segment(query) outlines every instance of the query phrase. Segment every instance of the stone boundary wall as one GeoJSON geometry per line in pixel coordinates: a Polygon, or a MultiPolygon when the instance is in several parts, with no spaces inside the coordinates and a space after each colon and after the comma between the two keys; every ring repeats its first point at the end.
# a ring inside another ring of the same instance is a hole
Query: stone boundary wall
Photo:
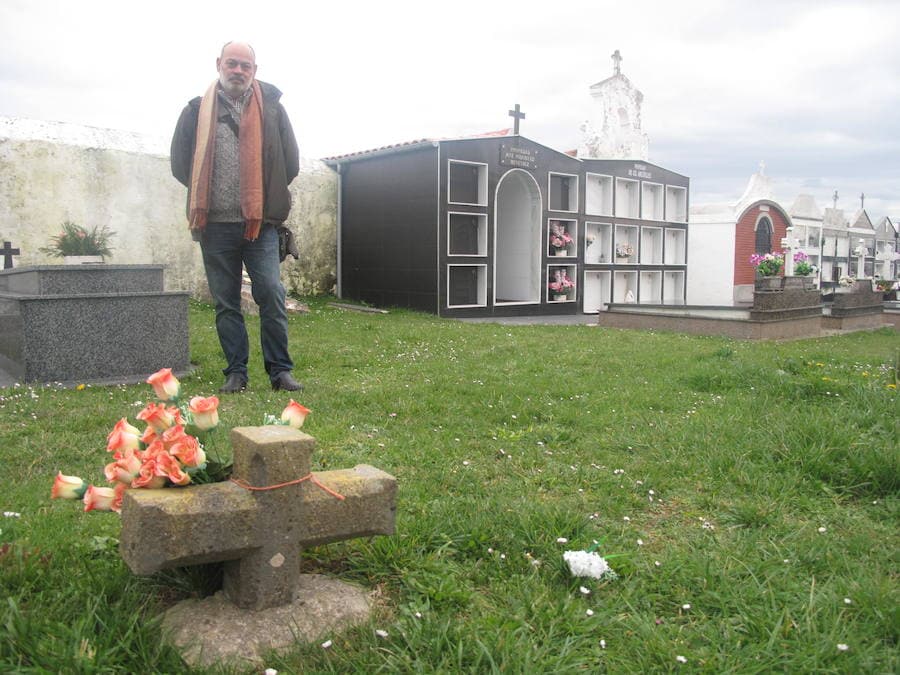
{"type": "MultiPolygon", "coordinates": [[[[9,241],[22,252],[14,260],[15,267],[61,263],[61,259],[39,252],[67,219],[88,228],[104,225],[116,233],[112,241],[113,255],[106,261],[115,264],[166,264],[166,290],[182,290],[202,299],[207,293],[199,246],[190,239],[185,216],[186,190],[169,173],[168,141],[119,131],[48,122],[0,117],[0,242],[9,241]]],[[[302,159],[300,175],[290,184],[294,205],[287,225],[293,230],[302,254],[299,262],[290,257],[282,265],[282,277],[289,294],[311,295],[333,291],[336,278],[336,242],[337,182],[335,173],[319,160],[302,159]]]]}

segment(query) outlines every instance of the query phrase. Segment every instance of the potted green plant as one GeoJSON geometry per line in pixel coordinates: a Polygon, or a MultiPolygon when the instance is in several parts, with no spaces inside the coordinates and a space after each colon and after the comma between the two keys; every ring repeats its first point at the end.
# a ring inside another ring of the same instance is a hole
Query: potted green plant
{"type": "Polygon", "coordinates": [[[793,275],[785,277],[784,287],[810,289],[814,289],[814,281],[812,276],[816,271],[816,267],[810,263],[808,255],[802,251],[796,251],[792,257],[794,263],[793,270],[793,275]]]}
{"type": "Polygon", "coordinates": [[[62,257],[67,264],[102,263],[105,257],[111,255],[110,239],[116,233],[111,231],[105,226],[93,228],[89,230],[70,221],[64,221],[61,232],[52,238],[49,246],[41,248],[41,252],[56,257],[62,257]]]}
{"type": "Polygon", "coordinates": [[[770,252],[765,254],[753,254],[750,259],[750,263],[755,267],[758,277],[755,284],[757,290],[780,290],[782,287],[782,281],[779,276],[784,264],[784,256],[782,252],[770,252]]]}
{"type": "Polygon", "coordinates": [[[876,289],[883,294],[883,300],[889,300],[896,298],[895,281],[888,279],[876,279],[874,282],[876,289]]]}

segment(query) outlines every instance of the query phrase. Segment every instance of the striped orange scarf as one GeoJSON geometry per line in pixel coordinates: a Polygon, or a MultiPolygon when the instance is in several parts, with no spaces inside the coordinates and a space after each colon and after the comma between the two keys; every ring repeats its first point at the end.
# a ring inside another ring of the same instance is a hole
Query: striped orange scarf
{"type": "MultiPolygon", "coordinates": [[[[245,238],[253,242],[258,236],[263,218],[263,163],[262,159],[263,137],[262,125],[263,115],[261,90],[255,79],[252,84],[252,95],[242,111],[239,138],[240,174],[240,203],[245,226],[245,238]]],[[[193,230],[202,230],[207,224],[209,205],[210,184],[215,146],[215,137],[218,114],[217,79],[207,90],[201,101],[197,126],[196,145],[192,161],[189,212],[189,227],[193,230]]]]}

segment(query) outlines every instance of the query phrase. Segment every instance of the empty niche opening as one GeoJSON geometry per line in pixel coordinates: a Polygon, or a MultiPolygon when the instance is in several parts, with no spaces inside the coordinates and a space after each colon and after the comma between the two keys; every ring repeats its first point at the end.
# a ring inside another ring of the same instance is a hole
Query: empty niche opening
{"type": "Polygon", "coordinates": [[[661,271],[642,271],[640,274],[640,304],[661,304],[662,294],[662,275],[661,271]]]}
{"type": "Polygon", "coordinates": [[[578,210],[578,177],[574,175],[551,173],[549,175],[549,208],[553,210],[570,212],[574,212],[578,210]]]}
{"type": "Polygon", "coordinates": [[[586,201],[585,210],[587,214],[594,215],[613,215],[613,178],[609,176],[598,174],[586,173],[586,201]]]}
{"type": "Polygon", "coordinates": [[[685,248],[686,234],[684,230],[671,228],[667,228],[665,234],[665,264],[685,264],[685,248]]]}
{"type": "Polygon", "coordinates": [[[684,282],[685,276],[684,271],[678,271],[668,271],[664,273],[663,296],[663,304],[672,305],[684,305],[684,282]]]}
{"type": "Polygon", "coordinates": [[[673,222],[687,222],[687,192],[686,188],[675,186],[666,186],[666,220],[673,222]]]}
{"type": "Polygon", "coordinates": [[[639,218],[639,203],[640,199],[639,188],[639,182],[636,180],[621,178],[616,178],[615,213],[616,217],[639,218]]]}
{"type": "Polygon", "coordinates": [[[585,271],[584,278],[583,311],[586,313],[593,313],[603,311],[610,300],[610,279],[611,275],[609,271],[585,271]]]}
{"type": "Polygon", "coordinates": [[[642,187],[642,213],[644,219],[662,221],[664,218],[664,200],[663,185],[654,183],[643,182],[642,187]]]}
{"type": "Polygon", "coordinates": [[[449,160],[449,179],[448,200],[452,203],[483,206],[487,205],[487,168],[485,164],[455,160],[449,160]]]}
{"type": "Polygon", "coordinates": [[[448,213],[448,254],[464,256],[483,256],[487,254],[487,214],[448,213]]]}
{"type": "Polygon", "coordinates": [[[641,230],[641,237],[640,260],[642,264],[660,264],[663,260],[663,244],[662,229],[653,227],[643,227],[641,230]]]}
{"type": "Polygon", "coordinates": [[[448,307],[462,307],[485,306],[487,297],[486,286],[486,265],[448,265],[448,307]]]}

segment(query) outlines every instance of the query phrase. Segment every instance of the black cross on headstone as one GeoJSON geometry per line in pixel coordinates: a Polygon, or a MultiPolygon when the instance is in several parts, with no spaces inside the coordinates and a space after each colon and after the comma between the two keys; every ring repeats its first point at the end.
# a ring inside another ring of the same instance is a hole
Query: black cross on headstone
{"type": "Polygon", "coordinates": [[[13,269],[13,256],[20,255],[20,250],[17,248],[12,248],[11,242],[4,240],[2,249],[0,249],[0,254],[4,255],[4,269],[13,269]]]}
{"type": "Polygon", "coordinates": [[[521,119],[525,119],[526,116],[525,113],[520,111],[520,105],[517,103],[515,106],[514,110],[509,110],[508,115],[514,118],[514,128],[513,130],[515,135],[519,135],[519,123],[521,119]]]}

